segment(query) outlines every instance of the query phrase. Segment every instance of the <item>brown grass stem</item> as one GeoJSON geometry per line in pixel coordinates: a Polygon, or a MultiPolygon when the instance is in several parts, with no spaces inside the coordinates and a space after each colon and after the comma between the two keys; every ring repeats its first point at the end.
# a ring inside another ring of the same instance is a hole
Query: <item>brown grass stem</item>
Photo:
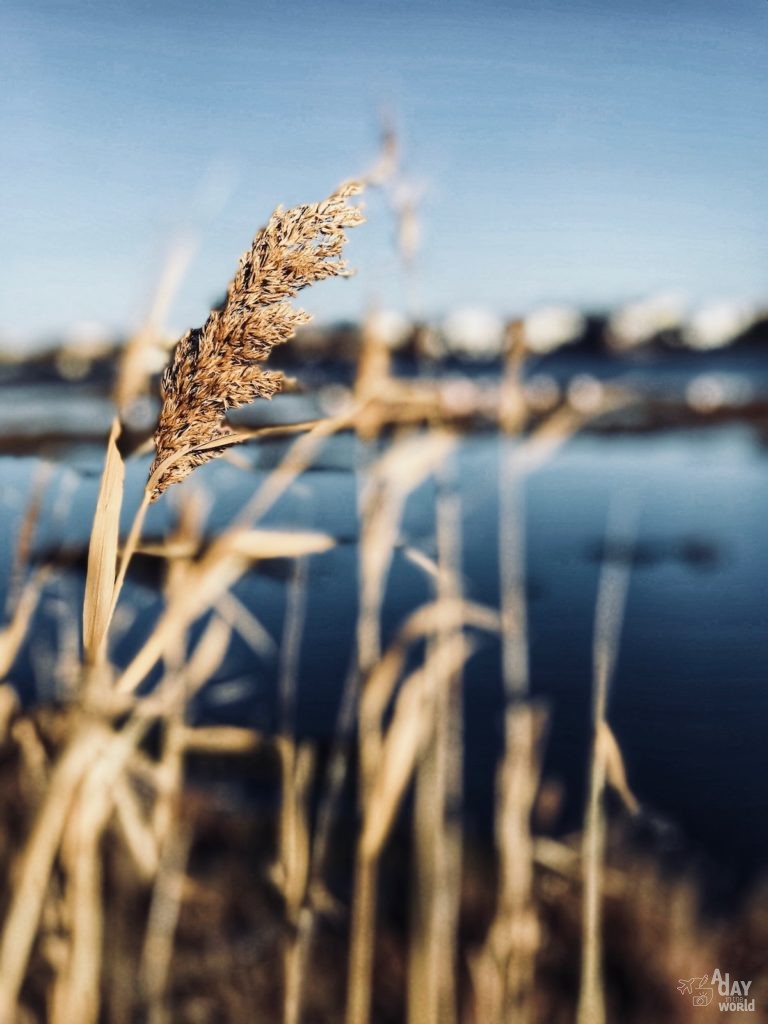
{"type": "MultiPolygon", "coordinates": [[[[616,664],[631,570],[631,558],[618,562],[603,562],[599,578],[593,649],[593,739],[582,855],[583,865],[584,907],[582,925],[582,957],[580,986],[576,1024],[605,1024],[606,1012],[602,962],[602,901],[605,834],[605,819],[603,797],[609,764],[607,754],[614,749],[605,740],[605,732],[610,732],[607,722],[609,691],[616,664]]],[[[634,538],[634,511],[625,500],[614,500],[610,508],[605,548],[619,536],[629,537],[630,543],[634,538]]]]}

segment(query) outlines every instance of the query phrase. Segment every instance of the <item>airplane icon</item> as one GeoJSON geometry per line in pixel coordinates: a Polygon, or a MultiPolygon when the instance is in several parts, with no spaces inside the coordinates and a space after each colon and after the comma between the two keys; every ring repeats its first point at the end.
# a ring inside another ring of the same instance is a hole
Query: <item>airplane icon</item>
{"type": "Polygon", "coordinates": [[[698,983],[695,988],[702,989],[708,980],[708,975],[704,976],[699,978],[695,977],[688,980],[689,981],[681,980],[680,979],[677,987],[680,994],[693,994],[694,983],[698,983]]]}

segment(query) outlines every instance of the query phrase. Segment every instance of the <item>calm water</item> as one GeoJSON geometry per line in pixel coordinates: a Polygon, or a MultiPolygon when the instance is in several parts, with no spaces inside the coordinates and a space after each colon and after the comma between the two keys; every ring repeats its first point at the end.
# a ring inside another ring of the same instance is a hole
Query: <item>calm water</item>
{"type": "MultiPolygon", "coordinates": [[[[632,561],[627,607],[609,713],[626,758],[630,782],[645,807],[718,855],[751,867],[768,861],[768,803],[764,781],[768,767],[766,666],[768,662],[768,457],[755,435],[745,425],[640,435],[584,435],[570,441],[550,463],[532,473],[525,485],[531,671],[534,691],[548,703],[551,713],[546,772],[564,783],[568,795],[560,825],[577,824],[588,742],[594,610],[609,504],[618,496],[636,511],[636,536],[632,552],[614,545],[608,557],[632,561]]],[[[329,443],[315,464],[270,511],[262,525],[324,530],[338,539],[335,549],[311,560],[299,679],[298,728],[320,738],[330,736],[349,657],[357,606],[356,440],[345,435],[329,443]]],[[[31,638],[13,672],[13,680],[29,699],[47,699],[67,682],[57,652],[76,643],[86,547],[101,464],[100,446],[84,444],[70,448],[66,460],[52,464],[35,542],[36,558],[54,557],[62,564],[46,589],[31,638]]],[[[498,439],[483,434],[465,437],[452,460],[463,516],[463,586],[469,598],[498,605],[498,439]]],[[[502,706],[498,642],[483,635],[466,673],[467,800],[480,813],[489,806],[494,764],[500,750],[502,706]]],[[[270,728],[275,725],[277,660],[273,649],[256,654],[236,637],[227,658],[193,710],[198,717],[270,728]]],[[[384,637],[431,593],[429,581],[408,555],[411,548],[434,556],[435,487],[430,481],[409,499],[387,590],[384,637]]],[[[203,492],[210,503],[208,529],[215,532],[237,512],[285,449],[281,442],[240,449],[252,467],[236,467],[220,460],[198,471],[184,488],[203,492]]],[[[0,458],[0,597],[4,597],[21,518],[42,464],[38,458],[0,458]]],[[[127,660],[159,610],[157,580],[149,563],[137,563],[117,622],[116,660],[127,660]]],[[[281,636],[289,568],[275,562],[254,570],[235,590],[278,647],[281,636]]],[[[159,538],[172,527],[182,488],[151,508],[145,535],[159,538]]],[[[147,459],[129,465],[126,523],[144,484],[147,459]]]]}

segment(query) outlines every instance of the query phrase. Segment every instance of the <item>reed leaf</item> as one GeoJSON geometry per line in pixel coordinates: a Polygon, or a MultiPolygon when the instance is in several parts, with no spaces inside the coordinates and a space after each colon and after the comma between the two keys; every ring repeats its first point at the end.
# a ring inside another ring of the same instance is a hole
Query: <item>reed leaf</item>
{"type": "Polygon", "coordinates": [[[41,570],[28,581],[21,593],[9,624],[0,630],[0,680],[4,679],[10,670],[22,645],[39,599],[43,579],[47,574],[47,570],[41,570]]]}
{"type": "Polygon", "coordinates": [[[404,681],[396,702],[392,721],[381,748],[377,774],[371,786],[361,844],[365,857],[375,857],[379,852],[388,834],[412,775],[423,744],[433,724],[434,705],[437,687],[448,685],[447,679],[464,664],[471,650],[470,646],[460,633],[438,641],[421,668],[415,671],[404,681]]]}
{"type": "Polygon", "coordinates": [[[92,664],[99,659],[112,613],[117,561],[119,526],[124,487],[125,469],[122,457],[117,447],[117,440],[120,434],[120,425],[117,419],[112,424],[101,481],[89,548],[83,612],[83,642],[86,661],[92,664]]]}

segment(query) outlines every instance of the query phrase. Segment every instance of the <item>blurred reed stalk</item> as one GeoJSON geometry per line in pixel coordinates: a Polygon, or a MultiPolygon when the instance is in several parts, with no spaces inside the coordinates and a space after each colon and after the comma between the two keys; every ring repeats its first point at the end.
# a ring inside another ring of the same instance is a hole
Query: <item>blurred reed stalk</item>
{"type": "Polygon", "coordinates": [[[176,238],[170,249],[144,321],[137,331],[129,338],[120,355],[113,396],[116,407],[123,421],[132,424],[138,400],[149,395],[151,378],[158,355],[168,351],[164,343],[164,327],[170,310],[198,247],[198,238],[191,236],[176,238]]]}
{"type": "Polygon", "coordinates": [[[542,738],[546,717],[529,702],[509,706],[505,716],[505,738],[504,755],[497,771],[495,820],[498,878],[494,916],[482,947],[470,962],[473,987],[475,1019],[488,1024],[505,1024],[509,1021],[535,1020],[535,959],[540,939],[540,930],[533,895],[534,865],[534,846],[531,834],[531,815],[540,780],[542,738]]]}
{"type": "Polygon", "coordinates": [[[616,499],[610,507],[603,561],[599,579],[593,643],[593,697],[592,710],[593,736],[588,786],[588,799],[582,845],[583,899],[581,979],[577,1012],[577,1024],[606,1024],[606,1011],[602,959],[602,912],[605,828],[604,793],[607,780],[612,783],[631,812],[637,811],[637,803],[628,786],[620,749],[607,720],[610,686],[615,671],[632,565],[632,553],[635,530],[635,511],[627,501],[616,499]],[[611,556],[611,548],[617,545],[621,547],[625,557],[618,560],[611,556]]]}
{"type": "MultiPolygon", "coordinates": [[[[462,775],[462,667],[451,672],[447,666],[437,665],[434,706],[431,710],[432,727],[424,743],[415,771],[413,825],[413,862],[410,889],[410,913],[407,1012],[409,1024],[454,1024],[457,1020],[458,927],[462,880],[462,839],[461,816],[462,775]]],[[[437,474],[436,529],[439,562],[435,565],[436,601],[446,607],[461,601],[461,504],[455,477],[456,467],[447,462],[437,474]]],[[[461,624],[446,618],[428,645],[429,654],[450,650],[461,630],[461,624]]]]}
{"type": "Polygon", "coordinates": [[[583,423],[587,415],[566,405],[533,423],[524,390],[524,372],[527,348],[523,321],[514,321],[508,326],[505,349],[505,366],[499,410],[499,561],[502,634],[502,677],[505,700],[505,754],[497,778],[496,837],[499,871],[496,911],[483,947],[473,961],[472,970],[478,1016],[486,1024],[504,1024],[508,1019],[528,1024],[534,1020],[536,961],[541,936],[533,896],[535,846],[531,830],[531,818],[540,776],[541,742],[545,729],[545,716],[529,699],[529,632],[526,591],[525,479],[535,468],[546,463],[583,423]]]}
{"type": "MultiPolygon", "coordinates": [[[[150,821],[154,862],[151,866],[152,888],[150,906],[139,971],[143,1002],[146,1007],[148,1024],[164,1024],[168,1021],[167,990],[171,967],[174,934],[179,912],[182,881],[191,839],[181,819],[180,804],[183,783],[185,719],[187,702],[196,685],[190,671],[191,665],[185,636],[178,636],[162,657],[165,677],[178,681],[165,712],[160,756],[156,771],[159,790],[150,821]]],[[[165,599],[168,604],[187,587],[193,567],[193,554],[202,545],[204,513],[199,503],[190,500],[182,504],[179,520],[168,542],[172,550],[181,550],[184,554],[169,561],[165,584],[165,599]]],[[[214,654],[214,662],[223,658],[229,639],[229,626],[221,627],[222,642],[214,654]]],[[[202,674],[207,677],[216,667],[206,664],[202,674]]],[[[203,648],[197,648],[198,659],[203,648]]]]}
{"type": "Polygon", "coordinates": [[[379,151],[373,164],[363,179],[368,188],[381,190],[393,228],[396,253],[400,264],[407,298],[407,309],[412,321],[420,319],[421,303],[419,297],[417,256],[421,245],[422,231],[420,210],[426,189],[423,184],[413,180],[404,169],[403,146],[392,111],[385,109],[380,113],[380,138],[379,151]]]}
{"type": "Polygon", "coordinates": [[[499,413],[499,559],[502,636],[502,676],[505,700],[505,754],[497,776],[496,838],[499,872],[496,912],[483,949],[473,965],[478,1017],[488,1024],[502,1024],[509,1019],[528,1024],[533,1020],[535,960],[539,942],[538,925],[533,899],[533,841],[531,833],[531,813],[538,786],[540,761],[539,740],[542,730],[541,716],[529,703],[529,667],[526,587],[525,474],[528,468],[524,456],[529,443],[522,437],[528,426],[528,409],[522,385],[526,346],[522,321],[510,324],[506,335],[505,364],[499,413]]]}
{"type": "Polygon", "coordinates": [[[381,407],[378,400],[396,389],[392,381],[391,364],[391,350],[378,330],[375,310],[371,310],[363,323],[360,354],[358,359],[354,390],[355,399],[360,408],[355,426],[365,454],[368,445],[376,439],[384,425],[381,407]]]}
{"type": "Polygon", "coordinates": [[[281,801],[278,837],[278,857],[273,877],[284,899],[287,922],[287,932],[283,945],[284,998],[283,1015],[284,1024],[300,1024],[303,990],[308,964],[308,943],[302,939],[312,911],[308,903],[311,854],[311,835],[309,797],[315,768],[315,753],[312,744],[299,742],[296,738],[296,708],[301,650],[307,599],[307,567],[304,559],[298,559],[288,589],[284,629],[280,652],[279,690],[280,728],[278,744],[281,772],[281,801]]]}
{"type": "Polygon", "coordinates": [[[380,623],[385,587],[407,497],[439,466],[453,443],[447,435],[436,433],[429,437],[412,437],[395,443],[372,467],[365,482],[361,503],[360,576],[360,607],[357,629],[358,674],[363,686],[359,715],[359,800],[364,822],[356,860],[347,1003],[347,1024],[366,1024],[369,1019],[375,933],[378,849],[368,849],[364,841],[372,806],[372,791],[375,778],[380,770],[379,755],[382,744],[380,713],[367,717],[365,693],[368,679],[381,657],[380,623]]]}
{"type": "Polygon", "coordinates": [[[507,334],[506,358],[499,413],[499,424],[501,429],[499,475],[499,559],[502,623],[502,674],[506,699],[509,703],[525,699],[528,695],[529,684],[527,607],[526,596],[526,547],[524,477],[525,467],[519,457],[522,434],[527,425],[528,411],[524,393],[522,375],[525,359],[525,341],[523,324],[518,322],[510,325],[507,334]]]}
{"type": "MultiPolygon", "coordinates": [[[[373,442],[387,422],[377,401],[389,391],[393,384],[391,371],[391,351],[378,326],[377,310],[375,302],[369,309],[363,323],[360,348],[357,361],[354,388],[354,396],[361,409],[354,426],[362,442],[364,458],[369,454],[369,442],[373,442]]],[[[363,178],[366,187],[372,190],[380,190],[388,200],[389,209],[393,212],[388,198],[399,175],[402,155],[400,142],[391,113],[385,110],[381,112],[379,150],[373,163],[363,178]]],[[[398,255],[403,259],[403,253],[399,250],[398,255]]]]}

